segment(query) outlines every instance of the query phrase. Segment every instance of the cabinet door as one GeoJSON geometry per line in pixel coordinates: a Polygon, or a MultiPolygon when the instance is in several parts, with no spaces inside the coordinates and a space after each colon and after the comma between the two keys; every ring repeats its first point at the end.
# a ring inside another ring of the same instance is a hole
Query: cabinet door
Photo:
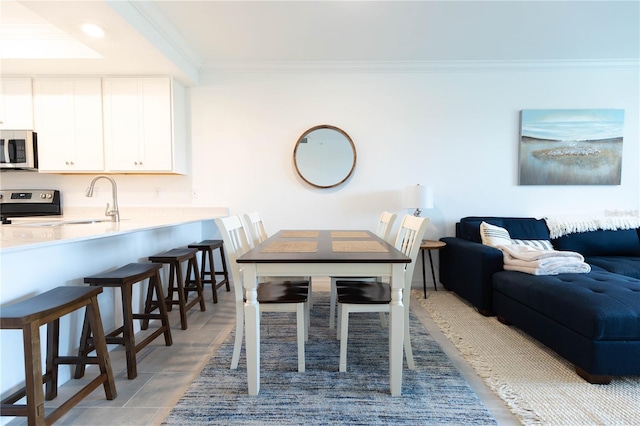
{"type": "Polygon", "coordinates": [[[172,172],[173,158],[171,100],[171,80],[167,78],[104,78],[104,97],[105,147],[107,169],[111,171],[172,172]]]}
{"type": "Polygon", "coordinates": [[[100,78],[58,79],[34,79],[34,108],[39,150],[39,168],[41,172],[60,171],[70,173],[77,172],[104,171],[101,84],[100,78]]]}
{"type": "Polygon", "coordinates": [[[150,79],[141,80],[142,92],[142,118],[141,159],[145,170],[167,171],[172,170],[173,158],[172,112],[171,83],[169,79],[150,79]]]}
{"type": "Polygon", "coordinates": [[[32,84],[31,78],[0,78],[0,129],[17,130],[34,130],[33,113],[32,84]]]}

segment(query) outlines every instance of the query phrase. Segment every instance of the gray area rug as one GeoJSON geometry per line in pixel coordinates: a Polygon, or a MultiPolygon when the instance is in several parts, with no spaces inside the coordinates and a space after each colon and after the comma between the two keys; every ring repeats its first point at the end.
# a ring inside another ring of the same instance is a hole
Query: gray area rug
{"type": "Polygon", "coordinates": [[[228,337],[165,420],[164,425],[223,424],[348,424],[352,425],[397,424],[497,425],[495,420],[473,392],[444,353],[412,313],[410,323],[416,370],[404,369],[402,396],[393,398],[389,392],[388,347],[388,329],[381,329],[378,314],[351,314],[347,366],[347,373],[338,373],[339,343],[335,337],[335,331],[328,328],[328,293],[319,292],[314,300],[309,337],[306,347],[306,373],[298,373],[294,314],[282,313],[264,313],[261,324],[261,387],[259,396],[247,396],[246,363],[243,350],[238,370],[229,370],[233,346],[233,331],[228,337]]]}

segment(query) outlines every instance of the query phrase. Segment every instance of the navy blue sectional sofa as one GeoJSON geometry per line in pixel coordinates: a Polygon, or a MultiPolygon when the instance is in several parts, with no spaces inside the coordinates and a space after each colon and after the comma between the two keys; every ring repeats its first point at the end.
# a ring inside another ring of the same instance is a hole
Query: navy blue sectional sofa
{"type": "Polygon", "coordinates": [[[549,347],[574,365],[578,374],[591,383],[609,383],[613,376],[640,375],[640,229],[614,230],[600,230],[569,234],[551,240],[546,222],[542,219],[503,217],[465,217],[456,224],[456,237],[441,238],[447,245],[440,251],[440,281],[446,289],[453,291],[472,304],[484,315],[496,315],[502,322],[516,326],[549,347]],[[579,252],[591,266],[591,272],[553,275],[533,275],[521,272],[503,270],[503,252],[481,243],[480,225],[483,221],[507,229],[511,238],[525,240],[550,240],[555,249],[579,252]]]}

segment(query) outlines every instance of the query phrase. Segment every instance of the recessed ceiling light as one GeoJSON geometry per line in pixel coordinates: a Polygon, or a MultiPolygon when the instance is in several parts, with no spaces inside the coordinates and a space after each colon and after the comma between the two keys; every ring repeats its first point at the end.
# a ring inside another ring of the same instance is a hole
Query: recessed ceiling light
{"type": "Polygon", "coordinates": [[[104,31],[102,28],[97,25],[89,23],[84,23],[81,27],[84,33],[89,36],[92,37],[96,38],[100,38],[104,36],[104,31]]]}

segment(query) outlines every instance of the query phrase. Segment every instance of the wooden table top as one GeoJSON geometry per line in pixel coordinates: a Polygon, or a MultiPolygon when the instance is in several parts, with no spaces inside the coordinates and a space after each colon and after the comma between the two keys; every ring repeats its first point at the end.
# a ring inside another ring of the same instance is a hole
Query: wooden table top
{"type": "Polygon", "coordinates": [[[237,259],[237,263],[410,263],[411,259],[391,245],[370,231],[364,230],[282,230],[237,259]]]}

